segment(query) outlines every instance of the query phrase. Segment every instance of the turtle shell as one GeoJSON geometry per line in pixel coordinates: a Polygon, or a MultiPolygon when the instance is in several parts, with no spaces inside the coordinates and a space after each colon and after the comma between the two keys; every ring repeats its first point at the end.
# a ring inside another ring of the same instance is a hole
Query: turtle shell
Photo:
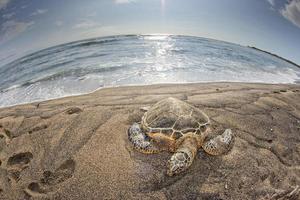
{"type": "Polygon", "coordinates": [[[185,102],[175,98],[168,98],[158,102],[149,109],[144,115],[141,123],[143,128],[148,132],[159,132],[173,137],[177,139],[186,133],[190,132],[198,134],[205,130],[207,125],[209,124],[209,119],[207,115],[197,108],[185,102]]]}

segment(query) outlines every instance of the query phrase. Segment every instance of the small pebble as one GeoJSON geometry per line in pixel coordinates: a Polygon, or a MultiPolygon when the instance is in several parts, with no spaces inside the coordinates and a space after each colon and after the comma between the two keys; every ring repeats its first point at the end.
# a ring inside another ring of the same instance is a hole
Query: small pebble
{"type": "Polygon", "coordinates": [[[149,107],[145,106],[147,107],[141,107],[140,110],[145,112],[149,110],[149,107]]]}
{"type": "Polygon", "coordinates": [[[226,182],[225,187],[225,189],[228,189],[228,186],[226,182]]]}

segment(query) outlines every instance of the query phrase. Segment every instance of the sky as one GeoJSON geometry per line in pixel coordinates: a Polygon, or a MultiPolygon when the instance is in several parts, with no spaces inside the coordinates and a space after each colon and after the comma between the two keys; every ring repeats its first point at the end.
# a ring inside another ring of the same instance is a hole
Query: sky
{"type": "Polygon", "coordinates": [[[300,0],[0,0],[0,63],[7,63],[16,58],[35,51],[52,46],[77,40],[111,35],[130,34],[169,34],[190,35],[216,39],[243,45],[255,46],[279,55],[292,61],[300,64],[300,0]]]}

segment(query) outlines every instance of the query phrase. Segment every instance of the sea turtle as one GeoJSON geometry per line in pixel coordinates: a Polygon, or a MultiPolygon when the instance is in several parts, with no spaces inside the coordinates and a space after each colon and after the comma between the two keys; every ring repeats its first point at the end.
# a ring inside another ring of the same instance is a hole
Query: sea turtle
{"type": "Polygon", "coordinates": [[[202,147],[207,154],[214,155],[218,155],[226,153],[229,150],[234,137],[230,129],[226,129],[223,134],[217,136],[211,139],[209,137],[211,130],[209,127],[210,121],[208,116],[203,112],[197,108],[185,102],[175,98],[171,98],[164,99],[158,102],[147,110],[144,114],[140,123],[133,123],[133,125],[128,128],[128,137],[134,148],[140,152],[148,154],[153,153],[157,153],[161,151],[165,151],[174,152],[168,163],[167,175],[171,176],[175,175],[189,168],[194,159],[198,149],[202,147]]]}

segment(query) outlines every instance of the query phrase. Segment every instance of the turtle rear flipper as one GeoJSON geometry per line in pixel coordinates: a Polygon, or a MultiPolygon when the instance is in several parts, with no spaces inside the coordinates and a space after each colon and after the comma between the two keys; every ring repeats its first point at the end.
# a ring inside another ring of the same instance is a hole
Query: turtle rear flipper
{"type": "Polygon", "coordinates": [[[138,123],[134,123],[128,130],[128,136],[129,140],[133,145],[134,148],[138,151],[142,153],[149,154],[154,153],[158,153],[159,151],[159,150],[151,141],[142,131],[139,124],[138,123]]]}
{"type": "Polygon", "coordinates": [[[204,143],[202,147],[206,153],[210,154],[211,155],[218,155],[227,153],[230,149],[232,143],[234,139],[234,136],[231,130],[232,129],[226,129],[223,134],[216,137],[204,143]]]}

